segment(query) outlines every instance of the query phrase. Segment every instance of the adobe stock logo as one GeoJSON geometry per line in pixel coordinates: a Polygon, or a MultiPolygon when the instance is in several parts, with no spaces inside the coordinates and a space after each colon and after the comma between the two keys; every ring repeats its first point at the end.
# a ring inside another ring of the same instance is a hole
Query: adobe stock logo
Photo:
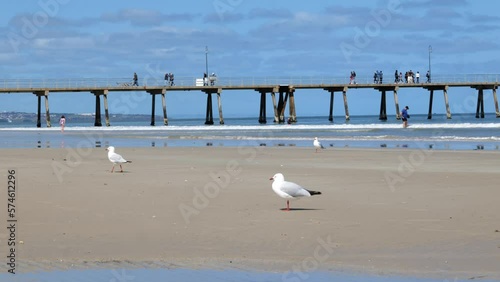
{"type": "Polygon", "coordinates": [[[21,18],[22,25],[18,33],[11,31],[7,34],[7,38],[9,43],[13,49],[15,53],[18,53],[19,47],[23,44],[29,44],[29,41],[34,39],[42,28],[46,26],[49,22],[50,18],[56,17],[60,10],[61,5],[65,5],[69,3],[70,0],[40,0],[37,2],[40,9],[29,17],[25,16],[21,18]]]}
{"type": "Polygon", "coordinates": [[[242,4],[243,0],[216,0],[213,2],[213,6],[220,20],[223,21],[225,13],[229,12],[233,12],[238,6],[242,4]]]}
{"type": "Polygon", "coordinates": [[[357,26],[354,29],[354,35],[352,41],[348,42],[342,42],[339,47],[347,62],[350,63],[353,55],[359,54],[365,48],[369,46],[373,39],[379,36],[383,28],[387,27],[391,23],[394,14],[402,13],[401,0],[389,0],[386,8],[371,11],[372,18],[365,24],[363,29],[357,26]]]}

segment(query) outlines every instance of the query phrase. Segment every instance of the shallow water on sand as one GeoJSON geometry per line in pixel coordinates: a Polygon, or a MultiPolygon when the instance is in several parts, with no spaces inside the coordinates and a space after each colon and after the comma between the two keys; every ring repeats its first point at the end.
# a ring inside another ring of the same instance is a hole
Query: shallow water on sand
{"type": "Polygon", "coordinates": [[[466,279],[459,279],[452,277],[441,279],[429,279],[409,277],[361,275],[348,274],[339,272],[309,272],[301,273],[289,272],[281,273],[259,272],[250,272],[234,270],[199,270],[177,269],[136,269],[132,270],[118,269],[110,270],[79,270],[44,272],[39,272],[20,274],[0,274],[0,281],[11,281],[28,282],[32,281],[43,282],[89,281],[98,282],[107,282],[146,281],[150,282],[161,281],[190,281],[219,282],[242,281],[262,282],[267,281],[281,281],[285,282],[314,281],[322,282],[330,281],[353,282],[441,282],[448,281],[452,282],[469,281],[473,279],[477,279],[484,282],[499,281],[497,280],[490,280],[486,277],[473,277],[466,279]]]}

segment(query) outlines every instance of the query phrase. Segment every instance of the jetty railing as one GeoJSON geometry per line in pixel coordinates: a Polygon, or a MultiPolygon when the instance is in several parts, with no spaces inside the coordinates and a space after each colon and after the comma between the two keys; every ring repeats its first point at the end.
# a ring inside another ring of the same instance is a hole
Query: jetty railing
{"type": "MultiPolygon", "coordinates": [[[[100,88],[104,87],[117,88],[122,87],[130,88],[133,84],[132,78],[50,78],[28,79],[0,79],[0,89],[38,89],[42,88],[53,89],[76,88],[100,88]]],[[[296,76],[256,77],[231,77],[219,76],[213,85],[222,86],[234,86],[241,87],[285,85],[330,85],[335,84],[342,85],[346,85],[350,84],[350,77],[320,76],[296,76]]],[[[456,74],[454,75],[437,75],[432,77],[431,83],[461,83],[465,84],[480,83],[500,83],[500,74],[456,74]]],[[[169,86],[169,82],[161,78],[147,77],[138,80],[139,86],[145,86],[158,87],[169,86]]],[[[202,79],[198,77],[175,77],[174,82],[175,86],[195,87],[197,80],[202,79]]],[[[370,85],[381,84],[374,82],[373,76],[362,76],[355,79],[355,84],[365,84],[370,85]]],[[[395,84],[395,79],[394,74],[384,74],[382,84],[387,85],[395,84]]],[[[424,73],[420,75],[420,84],[425,84],[427,80],[424,73]]]]}

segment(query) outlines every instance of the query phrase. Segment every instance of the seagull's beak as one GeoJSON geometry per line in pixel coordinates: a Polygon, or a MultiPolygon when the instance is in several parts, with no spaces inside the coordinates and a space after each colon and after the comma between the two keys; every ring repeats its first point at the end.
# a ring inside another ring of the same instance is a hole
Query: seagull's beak
{"type": "Polygon", "coordinates": [[[274,178],[272,177],[268,180],[274,180],[274,178]]]}

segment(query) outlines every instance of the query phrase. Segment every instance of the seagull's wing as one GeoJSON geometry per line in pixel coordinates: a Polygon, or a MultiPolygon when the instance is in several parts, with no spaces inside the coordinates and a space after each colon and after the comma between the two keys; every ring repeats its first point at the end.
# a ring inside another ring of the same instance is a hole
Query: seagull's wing
{"type": "Polygon", "coordinates": [[[280,190],[285,193],[291,196],[291,197],[295,197],[310,196],[310,193],[298,184],[292,182],[284,181],[281,185],[280,190]]]}
{"type": "Polygon", "coordinates": [[[114,163],[125,163],[127,162],[121,155],[114,153],[108,155],[110,161],[114,163]]]}

